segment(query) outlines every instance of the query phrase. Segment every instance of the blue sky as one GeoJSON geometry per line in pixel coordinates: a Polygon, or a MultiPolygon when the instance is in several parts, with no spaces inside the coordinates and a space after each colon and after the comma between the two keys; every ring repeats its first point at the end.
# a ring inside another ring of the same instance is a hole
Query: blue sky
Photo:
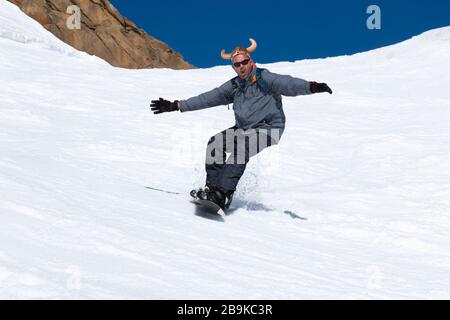
{"type": "Polygon", "coordinates": [[[252,37],[258,42],[258,48],[252,56],[256,62],[265,63],[281,61],[293,61],[308,58],[317,58],[356,53],[399,42],[430,29],[450,25],[450,0],[414,0],[366,1],[362,0],[332,1],[253,0],[245,1],[149,1],[111,0],[114,6],[126,17],[136,23],[138,27],[180,52],[187,61],[201,68],[228,64],[219,56],[222,48],[228,52],[238,45],[249,46],[248,38],[252,37]],[[365,12],[369,5],[378,5],[381,11],[381,30],[369,30],[365,24],[370,15],[365,12]]]}

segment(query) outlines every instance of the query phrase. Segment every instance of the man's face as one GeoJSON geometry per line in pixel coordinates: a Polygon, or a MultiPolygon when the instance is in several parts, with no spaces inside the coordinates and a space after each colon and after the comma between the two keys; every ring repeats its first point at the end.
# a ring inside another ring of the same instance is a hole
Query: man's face
{"type": "Polygon", "coordinates": [[[246,79],[254,67],[254,63],[252,59],[245,55],[239,54],[232,59],[232,66],[234,70],[241,79],[246,79]]]}

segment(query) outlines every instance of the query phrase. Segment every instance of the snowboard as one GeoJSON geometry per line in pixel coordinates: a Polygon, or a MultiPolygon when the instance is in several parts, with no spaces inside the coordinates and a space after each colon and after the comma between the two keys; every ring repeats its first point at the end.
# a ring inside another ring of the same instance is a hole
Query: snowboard
{"type": "Polygon", "coordinates": [[[202,207],[208,213],[215,214],[220,216],[225,217],[225,211],[217,204],[209,200],[199,199],[201,198],[195,197],[193,195],[191,202],[195,203],[197,205],[202,207]]]}

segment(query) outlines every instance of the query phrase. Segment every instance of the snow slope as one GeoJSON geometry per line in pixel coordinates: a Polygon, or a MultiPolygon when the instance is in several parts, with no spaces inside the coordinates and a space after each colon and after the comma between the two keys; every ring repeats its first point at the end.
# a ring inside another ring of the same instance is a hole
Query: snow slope
{"type": "Polygon", "coordinates": [[[399,44],[351,56],[263,65],[271,71],[329,83],[335,93],[283,99],[288,125],[280,145],[266,150],[252,160],[240,184],[231,214],[222,221],[203,216],[187,199],[188,190],[203,183],[204,148],[211,135],[233,124],[233,112],[224,107],[182,114],[174,113],[154,116],[147,107],[153,98],[184,99],[210,89],[234,76],[229,66],[187,71],[118,69],[65,45],[7,1],[0,2],[0,298],[63,298],[227,299],[400,298],[450,298],[450,126],[450,27],[432,30],[399,44]]]}

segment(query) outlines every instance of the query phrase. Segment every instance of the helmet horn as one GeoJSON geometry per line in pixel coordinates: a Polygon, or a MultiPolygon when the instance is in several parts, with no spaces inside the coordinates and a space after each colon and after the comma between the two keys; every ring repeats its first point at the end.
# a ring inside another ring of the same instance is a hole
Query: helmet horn
{"type": "Polygon", "coordinates": [[[256,41],[254,39],[250,38],[249,40],[251,44],[250,47],[247,48],[247,50],[250,54],[251,53],[256,49],[257,45],[256,41]]]}
{"type": "Polygon", "coordinates": [[[223,48],[221,51],[221,57],[224,59],[231,59],[235,56],[239,54],[244,54],[248,55],[254,51],[256,50],[257,44],[255,40],[251,38],[249,40],[251,44],[248,48],[244,48],[240,47],[236,48],[232,51],[232,53],[227,54],[223,48]]]}

